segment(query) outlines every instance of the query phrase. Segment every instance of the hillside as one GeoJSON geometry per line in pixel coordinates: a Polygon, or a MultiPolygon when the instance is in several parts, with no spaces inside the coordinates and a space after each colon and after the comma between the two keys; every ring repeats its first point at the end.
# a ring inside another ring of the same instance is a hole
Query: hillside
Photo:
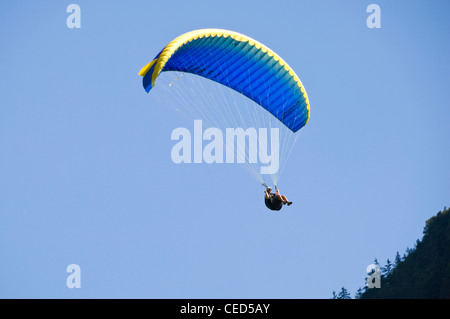
{"type": "Polygon", "coordinates": [[[422,240],[417,240],[414,249],[408,249],[404,256],[400,257],[398,253],[393,263],[387,262],[385,266],[381,268],[381,288],[370,288],[365,287],[358,292],[356,298],[363,299],[433,299],[450,298],[450,209],[445,209],[427,220],[424,228],[422,240]]]}

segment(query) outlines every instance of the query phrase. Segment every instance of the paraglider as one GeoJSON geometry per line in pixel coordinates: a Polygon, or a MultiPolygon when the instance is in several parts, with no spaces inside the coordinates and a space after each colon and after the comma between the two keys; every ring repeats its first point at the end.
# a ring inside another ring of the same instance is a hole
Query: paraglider
{"type": "MultiPolygon", "coordinates": [[[[246,152],[249,148],[245,138],[236,147],[238,163],[243,163],[257,180],[265,185],[264,175],[270,175],[275,186],[298,137],[297,132],[308,123],[310,115],[309,99],[302,83],[291,67],[276,53],[261,43],[245,35],[233,31],[218,29],[202,29],[185,33],[167,44],[151,61],[140,70],[139,75],[143,76],[143,86],[147,93],[157,88],[163,74],[175,73],[171,79],[159,86],[171,92],[173,97],[178,99],[176,107],[177,111],[184,105],[188,113],[198,116],[216,127],[227,127],[231,124],[240,128],[244,128],[244,132],[252,132],[251,127],[275,129],[277,140],[270,142],[272,146],[277,142],[275,150],[280,149],[280,160],[276,159],[276,170],[263,171],[246,152]],[[238,96],[245,96],[251,103],[247,105],[240,100],[238,96]],[[239,161],[239,157],[248,161],[239,161]]],[[[277,191],[274,196],[266,187],[265,196],[288,205],[292,204],[277,191]]],[[[258,141],[261,150],[267,148],[268,143],[267,139],[258,141]]]]}
{"type": "Polygon", "coordinates": [[[299,78],[284,60],[271,50],[262,44],[251,38],[233,31],[217,29],[202,29],[189,32],[178,37],[163,48],[150,63],[143,67],[139,73],[143,78],[143,85],[147,93],[153,88],[160,73],[167,71],[177,71],[195,74],[222,84],[246,96],[267,110],[287,127],[295,133],[308,122],[310,112],[307,94],[299,78]]]}
{"type": "Polygon", "coordinates": [[[281,195],[278,188],[275,185],[276,193],[272,193],[272,188],[270,187],[266,187],[265,194],[265,203],[266,207],[272,210],[279,211],[283,206],[287,204],[288,206],[292,205],[292,202],[287,199],[285,195],[281,195]]]}

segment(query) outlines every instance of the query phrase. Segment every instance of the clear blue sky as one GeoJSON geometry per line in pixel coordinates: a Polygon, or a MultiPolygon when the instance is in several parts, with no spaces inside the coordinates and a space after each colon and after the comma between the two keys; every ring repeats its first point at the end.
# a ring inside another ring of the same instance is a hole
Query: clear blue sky
{"type": "Polygon", "coordinates": [[[0,298],[328,298],[344,285],[352,294],[364,285],[365,269],[376,257],[383,264],[421,237],[425,221],[450,203],[450,136],[449,73],[450,1],[435,1],[158,1],[75,1],[81,8],[81,29],[66,28],[66,8],[72,1],[12,1],[2,4],[0,38],[0,298]],[[190,30],[213,27],[235,30],[263,42],[285,59],[301,78],[311,101],[311,118],[297,142],[279,184],[282,189],[295,204],[277,215],[264,208],[262,187],[235,165],[175,165],[170,158],[172,130],[187,123],[153,101],[144,91],[138,71],[175,37],[190,30]],[[66,288],[66,266],[75,263],[81,267],[81,289],[66,288]],[[381,5],[381,29],[368,29],[366,7],[372,2],[381,5]],[[202,201],[203,205],[193,205],[193,199],[202,201]]]}

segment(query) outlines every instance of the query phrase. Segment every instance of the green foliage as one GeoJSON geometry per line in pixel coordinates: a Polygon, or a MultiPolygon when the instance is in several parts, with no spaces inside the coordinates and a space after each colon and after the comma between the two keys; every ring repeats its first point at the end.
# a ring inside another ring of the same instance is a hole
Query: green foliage
{"type": "Polygon", "coordinates": [[[348,292],[346,288],[342,287],[340,292],[337,295],[335,291],[333,291],[333,294],[332,299],[351,299],[350,293],[348,292]]]}
{"type": "Polygon", "coordinates": [[[355,297],[361,299],[433,299],[450,298],[450,209],[444,208],[444,210],[436,215],[427,220],[424,228],[422,240],[417,240],[414,248],[407,248],[405,255],[402,259],[399,253],[396,254],[394,264],[387,260],[386,266],[382,267],[381,288],[370,288],[359,289],[355,297]]]}

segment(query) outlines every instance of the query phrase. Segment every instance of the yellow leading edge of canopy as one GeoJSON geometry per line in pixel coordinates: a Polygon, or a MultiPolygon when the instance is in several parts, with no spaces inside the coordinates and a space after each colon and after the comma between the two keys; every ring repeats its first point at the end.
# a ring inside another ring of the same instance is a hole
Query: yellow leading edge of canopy
{"type": "Polygon", "coordinates": [[[153,60],[140,70],[139,75],[145,76],[154,63],[157,62],[152,75],[152,85],[153,87],[158,76],[166,63],[179,47],[198,38],[209,37],[230,37],[235,40],[241,42],[248,42],[250,45],[254,46],[275,59],[295,80],[304,96],[307,105],[308,113],[308,117],[305,126],[309,119],[310,109],[309,100],[306,92],[300,79],[284,60],[274,52],[264,45],[257,41],[251,38],[239,33],[231,31],[219,29],[201,29],[186,33],[176,38],[167,45],[161,53],[158,59],[153,60]]]}

